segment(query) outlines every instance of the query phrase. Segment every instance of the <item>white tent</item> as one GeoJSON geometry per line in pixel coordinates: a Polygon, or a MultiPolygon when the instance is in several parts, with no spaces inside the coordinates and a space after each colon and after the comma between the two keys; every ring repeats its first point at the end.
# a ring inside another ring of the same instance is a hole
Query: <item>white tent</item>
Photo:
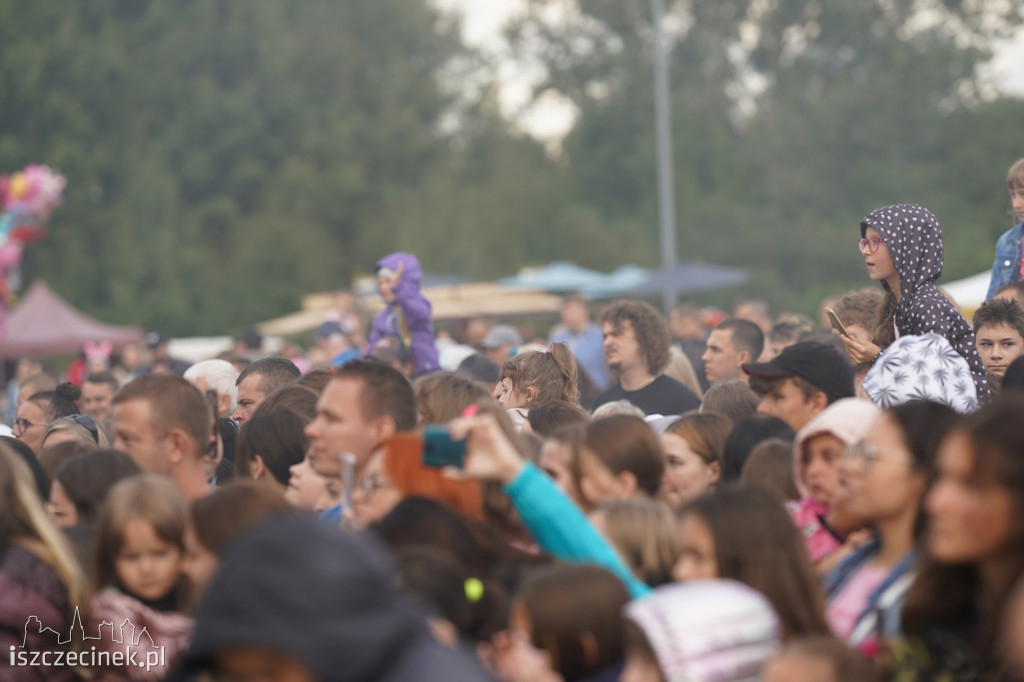
{"type": "Polygon", "coordinates": [[[985,300],[990,281],[991,272],[987,270],[982,273],[948,283],[941,283],[937,284],[948,296],[952,298],[965,315],[972,314],[985,300]]]}
{"type": "MultiPolygon", "coordinates": [[[[511,288],[494,283],[472,283],[423,287],[422,292],[432,305],[432,316],[434,320],[446,320],[472,317],[478,315],[502,316],[536,314],[557,314],[563,301],[559,296],[541,291],[511,288]]],[[[331,308],[334,293],[329,292],[305,295],[302,300],[302,310],[285,316],[257,324],[256,328],[260,333],[268,336],[297,334],[314,329],[325,320],[324,314],[331,308]]],[[[370,319],[384,308],[384,302],[374,294],[357,299],[358,310],[370,319]]]]}

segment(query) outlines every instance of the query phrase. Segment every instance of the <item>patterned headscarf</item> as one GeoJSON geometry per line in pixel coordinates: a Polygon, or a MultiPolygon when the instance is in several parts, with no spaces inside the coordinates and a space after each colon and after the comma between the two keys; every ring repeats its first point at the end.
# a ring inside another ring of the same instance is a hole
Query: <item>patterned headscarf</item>
{"type": "Polygon", "coordinates": [[[938,334],[926,334],[921,336],[903,336],[885,350],[868,373],[862,385],[872,400],[882,408],[888,408],[916,399],[923,399],[944,404],[963,414],[972,412],[980,408],[974,382],[967,362],[950,345],[944,337],[938,334]]]}
{"type": "Polygon", "coordinates": [[[666,682],[726,682],[757,681],[762,665],[781,649],[781,637],[778,617],[765,597],[745,584],[729,580],[707,580],[666,585],[658,588],[645,598],[630,602],[626,607],[626,616],[639,625],[655,653],[666,682]]]}

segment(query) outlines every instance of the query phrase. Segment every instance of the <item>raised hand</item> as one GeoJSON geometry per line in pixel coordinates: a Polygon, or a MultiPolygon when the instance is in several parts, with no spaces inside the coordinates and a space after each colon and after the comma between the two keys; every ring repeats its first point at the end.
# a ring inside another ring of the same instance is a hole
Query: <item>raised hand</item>
{"type": "Polygon", "coordinates": [[[466,452],[463,468],[450,474],[508,484],[517,478],[525,464],[525,460],[499,425],[494,415],[485,413],[478,415],[454,420],[448,424],[449,432],[454,440],[466,440],[466,452]]]}

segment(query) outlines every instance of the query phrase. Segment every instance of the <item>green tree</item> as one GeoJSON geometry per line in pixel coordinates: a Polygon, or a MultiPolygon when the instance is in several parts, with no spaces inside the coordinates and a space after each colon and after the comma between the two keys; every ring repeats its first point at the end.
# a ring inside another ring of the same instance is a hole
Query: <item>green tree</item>
{"type": "MultiPolygon", "coordinates": [[[[947,2],[927,7],[913,0],[850,2],[839,0],[751,2],[743,0],[682,0],[670,3],[665,22],[669,43],[681,257],[743,265],[753,272],[752,286],[781,305],[811,312],[824,294],[867,283],[855,245],[860,217],[879,205],[913,201],[933,208],[947,229],[947,274],[963,277],[990,262],[993,230],[985,226],[983,239],[971,228],[997,221],[1003,207],[1002,175],[1015,154],[1017,127],[1010,121],[1024,113],[1021,100],[991,96],[979,74],[992,39],[1006,34],[1021,22],[1020,8],[1003,2],[947,2]]],[[[577,203],[597,207],[603,219],[624,221],[642,244],[649,264],[656,261],[656,191],[649,3],[645,0],[597,0],[575,3],[571,12],[552,13],[555,1],[531,0],[530,11],[509,33],[518,49],[545,65],[548,75],[537,94],[552,88],[575,103],[581,116],[564,144],[577,203]]]]}
{"type": "MultiPolygon", "coordinates": [[[[44,276],[75,303],[108,317],[178,332],[216,332],[239,327],[293,309],[302,293],[344,286],[386,252],[448,242],[439,216],[460,192],[458,172],[478,150],[458,147],[454,132],[444,132],[444,119],[458,113],[464,96],[445,81],[454,65],[473,64],[475,56],[460,43],[456,25],[440,16],[428,2],[306,0],[302,2],[202,0],[162,3],[103,0],[70,6],[50,0],[28,3],[0,0],[0,83],[0,168],[14,169],[32,160],[60,168],[70,178],[66,204],[56,212],[48,239],[28,252],[26,276],[44,276]]],[[[536,184],[550,166],[532,142],[512,139],[500,128],[479,142],[531,156],[522,172],[536,184]]],[[[478,203],[476,225],[494,212],[478,203]]],[[[425,265],[452,265],[444,252],[425,265]]],[[[456,203],[461,222],[472,217],[456,203]]],[[[533,204],[517,189],[520,206],[533,204]]]]}

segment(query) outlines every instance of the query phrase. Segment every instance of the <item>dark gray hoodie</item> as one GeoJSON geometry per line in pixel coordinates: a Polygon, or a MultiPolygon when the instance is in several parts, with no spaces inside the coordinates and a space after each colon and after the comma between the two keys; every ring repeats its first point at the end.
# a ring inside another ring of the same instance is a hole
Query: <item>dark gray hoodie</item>
{"type": "Polygon", "coordinates": [[[229,647],[249,647],[284,654],[304,663],[321,682],[385,682],[415,680],[420,682],[479,681],[491,679],[469,655],[437,644],[430,634],[423,615],[397,590],[390,564],[382,550],[367,538],[348,534],[315,518],[290,518],[272,521],[243,536],[228,550],[199,610],[194,638],[186,657],[185,672],[211,668],[215,654],[229,647]]]}
{"type": "Polygon", "coordinates": [[[990,395],[986,372],[977,350],[973,330],[957,309],[938,289],[935,282],[942,273],[944,255],[942,229],[936,217],[925,208],[911,204],[899,204],[876,209],[861,220],[861,237],[865,235],[867,227],[873,227],[878,231],[888,248],[900,278],[901,296],[896,308],[895,323],[900,336],[916,336],[934,332],[946,338],[953,349],[968,362],[980,402],[984,403],[990,395]]]}

